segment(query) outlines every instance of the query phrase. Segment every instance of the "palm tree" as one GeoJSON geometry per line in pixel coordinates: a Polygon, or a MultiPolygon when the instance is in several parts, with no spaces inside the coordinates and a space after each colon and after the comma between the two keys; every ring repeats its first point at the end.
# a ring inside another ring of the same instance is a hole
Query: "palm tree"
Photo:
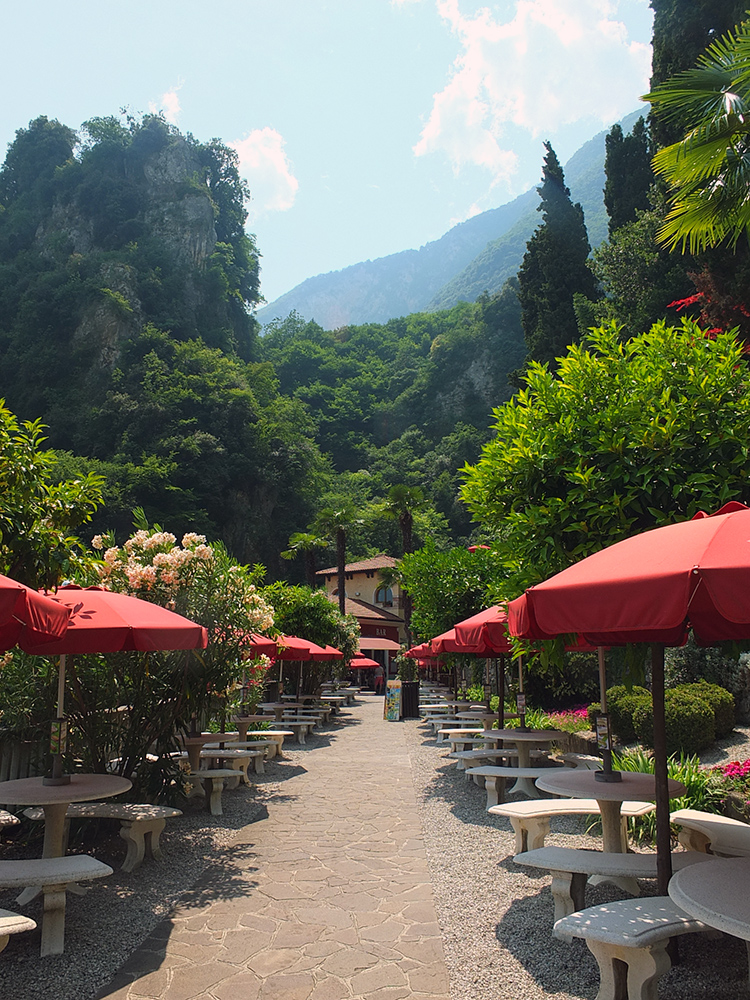
{"type": "Polygon", "coordinates": [[[388,516],[398,520],[402,536],[402,550],[405,554],[413,551],[413,540],[412,536],[413,528],[414,512],[421,508],[425,503],[424,491],[419,487],[410,487],[403,484],[398,484],[391,487],[383,504],[383,509],[388,516]]]}
{"type": "Polygon", "coordinates": [[[750,22],[744,22],[736,29],[710,45],[699,59],[697,67],[674,76],[645,96],[661,119],[678,123],[685,129],[684,139],[660,150],[653,159],[654,170],[672,187],[671,208],[659,233],[659,241],[673,249],[680,247],[696,254],[727,239],[733,247],[742,235],[750,232],[750,22]]]}
{"type": "Polygon", "coordinates": [[[295,559],[298,555],[303,554],[305,563],[305,571],[307,584],[313,590],[316,586],[316,552],[321,549],[327,548],[328,540],[309,530],[308,532],[297,532],[292,534],[289,539],[289,548],[280,553],[281,557],[286,560],[295,559]]]}
{"type": "Polygon", "coordinates": [[[314,524],[314,529],[322,536],[329,538],[335,542],[337,553],[337,577],[339,610],[341,614],[345,615],[345,575],[347,532],[350,528],[362,523],[361,519],[357,518],[353,506],[346,504],[337,508],[331,507],[325,508],[319,512],[314,524]]]}

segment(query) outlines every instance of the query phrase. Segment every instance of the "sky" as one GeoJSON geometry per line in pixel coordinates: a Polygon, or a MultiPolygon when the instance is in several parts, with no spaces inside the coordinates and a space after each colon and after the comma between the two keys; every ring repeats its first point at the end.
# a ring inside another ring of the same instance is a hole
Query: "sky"
{"type": "Polygon", "coordinates": [[[308,277],[425,244],[471,216],[506,202],[540,181],[544,140],[550,140],[563,163],[587,139],[640,106],[639,96],[648,90],[653,14],[644,0],[416,0],[181,0],[38,0],[5,8],[6,42],[0,68],[0,146],[3,156],[16,131],[41,114],[75,128],[95,116],[157,112],[202,142],[216,137],[234,148],[251,191],[248,224],[261,254],[261,291],[269,303],[308,277]]]}

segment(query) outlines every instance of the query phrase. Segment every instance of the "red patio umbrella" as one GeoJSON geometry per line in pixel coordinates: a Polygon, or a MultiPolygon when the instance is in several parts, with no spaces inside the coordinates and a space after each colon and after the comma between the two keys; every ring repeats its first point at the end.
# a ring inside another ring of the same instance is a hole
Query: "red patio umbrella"
{"type": "Polygon", "coordinates": [[[664,704],[664,645],[683,645],[691,628],[699,645],[750,638],[750,508],[733,501],[711,516],[700,512],[691,520],[653,529],[611,545],[534,587],[509,604],[509,632],[524,638],[541,639],[576,633],[594,646],[646,643],[652,644],[652,692],[654,715],[654,754],[656,789],[659,891],[664,893],[671,872],[664,704]]]}
{"type": "Polygon", "coordinates": [[[354,657],[351,662],[351,666],[356,669],[374,669],[382,665],[377,661],[363,655],[354,657]]]}
{"type": "Polygon", "coordinates": [[[250,633],[241,639],[243,649],[248,651],[255,656],[265,655],[271,657],[276,657],[278,648],[276,641],[267,637],[254,633],[250,633]]]}
{"type": "Polygon", "coordinates": [[[103,653],[122,651],[143,651],[182,650],[206,648],[208,636],[205,628],[158,605],[126,595],[105,590],[98,587],[83,588],[73,585],[66,585],[47,597],[69,616],[67,630],[61,638],[41,644],[22,636],[19,644],[26,652],[37,655],[61,655],[58,682],[58,734],[56,738],[59,748],[53,758],[53,780],[62,782],[62,754],[64,750],[64,693],[66,654],[103,653]]]}
{"type": "Polygon", "coordinates": [[[508,635],[507,625],[508,619],[507,610],[498,606],[493,606],[478,613],[460,622],[455,625],[455,639],[458,644],[466,646],[484,646],[493,649],[495,654],[512,654],[512,648],[508,635]]]}
{"type": "Polygon", "coordinates": [[[58,603],[17,581],[5,576],[0,575],[0,650],[5,651],[18,644],[21,639],[38,644],[58,639],[65,633],[68,624],[69,612],[58,603]]]}

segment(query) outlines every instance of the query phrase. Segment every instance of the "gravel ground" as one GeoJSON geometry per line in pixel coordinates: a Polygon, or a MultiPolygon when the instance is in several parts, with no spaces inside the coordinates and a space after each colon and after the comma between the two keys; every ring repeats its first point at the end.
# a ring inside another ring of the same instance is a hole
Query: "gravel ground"
{"type": "MultiPolygon", "coordinates": [[[[581,940],[568,945],[552,937],[553,909],[549,875],[514,865],[514,838],[508,821],[485,812],[485,792],[472,783],[450,761],[447,750],[426,735],[428,731],[416,722],[407,724],[413,777],[421,808],[431,876],[451,980],[451,1000],[569,1000],[596,997],[599,981],[597,964],[581,940]]],[[[744,943],[727,937],[711,941],[701,934],[684,937],[680,945],[681,961],[662,980],[659,996],[665,1000],[736,1000],[747,995],[748,969],[744,943]]],[[[586,817],[554,818],[547,844],[601,850],[601,838],[586,834],[586,817]]],[[[742,728],[723,740],[703,761],[711,764],[750,756],[750,730],[742,728]]],[[[586,901],[589,906],[622,897],[615,888],[604,885],[587,888],[586,901]]],[[[654,882],[641,882],[645,894],[655,892],[654,882]]]]}
{"type": "MultiPolygon", "coordinates": [[[[547,874],[524,871],[513,864],[513,836],[508,822],[485,813],[485,792],[467,780],[417,721],[402,723],[409,750],[416,794],[420,805],[429,865],[450,975],[452,1000],[576,1000],[595,997],[599,985],[596,964],[582,941],[567,945],[551,937],[553,906],[547,874]]],[[[306,755],[327,741],[323,733],[302,748],[285,750],[285,761],[268,763],[265,776],[256,776],[254,786],[224,797],[225,816],[213,818],[204,810],[190,811],[177,820],[169,821],[161,839],[165,859],[128,874],[118,870],[126,850],[114,823],[88,827],[89,837],[96,836],[96,856],[116,869],[105,885],[94,882],[83,900],[69,898],[66,929],[77,947],[56,958],[39,962],[39,932],[14,936],[0,959],[0,996],[12,1000],[91,1000],[180,898],[184,899],[209,863],[221,865],[237,830],[265,814],[268,802],[284,794],[284,781],[304,765],[306,755]]],[[[743,944],[731,938],[708,941],[701,935],[691,935],[681,945],[682,962],[662,980],[661,1000],[734,1000],[747,994],[747,964],[743,944]]],[[[585,817],[555,818],[548,844],[598,849],[601,839],[586,833],[585,817]]],[[[750,729],[738,729],[705,758],[706,764],[750,757],[750,729]]],[[[13,839],[12,833],[5,837],[3,857],[39,857],[40,840],[13,839]]],[[[619,898],[613,887],[601,886],[587,889],[588,905],[619,898]]],[[[0,893],[0,906],[17,911],[12,892],[0,893]]],[[[24,911],[40,923],[41,901],[37,900],[24,911]]],[[[71,850],[92,850],[85,840],[71,843],[71,850]]],[[[655,891],[646,881],[644,891],[655,891]]]]}

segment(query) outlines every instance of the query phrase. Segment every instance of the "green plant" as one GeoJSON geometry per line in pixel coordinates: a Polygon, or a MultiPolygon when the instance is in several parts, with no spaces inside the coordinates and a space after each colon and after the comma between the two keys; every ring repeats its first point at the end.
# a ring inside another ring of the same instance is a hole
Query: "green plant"
{"type": "MultiPolygon", "coordinates": [[[[637,706],[641,704],[650,703],[650,694],[644,687],[634,686],[630,689],[623,685],[615,685],[607,690],[607,703],[613,733],[624,743],[629,743],[634,741],[636,737],[633,722],[633,714],[637,706]]],[[[590,728],[595,729],[595,716],[601,713],[601,704],[596,702],[588,705],[588,719],[590,728]]]]}
{"type": "MultiPolygon", "coordinates": [[[[672,754],[681,752],[690,753],[697,753],[712,743],[716,737],[714,712],[709,702],[683,688],[670,690],[665,693],[665,719],[667,752],[672,754]]],[[[648,703],[642,703],[637,706],[633,714],[633,723],[637,739],[645,746],[653,748],[653,709],[649,698],[648,703]]]]}
{"type": "Polygon", "coordinates": [[[715,723],[716,738],[729,734],[733,729],[735,724],[735,701],[733,695],[721,686],[704,681],[682,686],[676,690],[686,691],[708,702],[714,711],[715,723]]]}
{"type": "Polygon", "coordinates": [[[705,681],[723,687],[736,696],[741,694],[747,687],[748,666],[741,658],[724,655],[723,651],[714,647],[699,647],[691,636],[685,646],[677,648],[668,648],[665,652],[665,683],[668,688],[700,681],[705,681]]]}
{"type": "MultiPolygon", "coordinates": [[[[712,769],[701,767],[696,755],[671,756],[667,761],[668,777],[681,782],[686,790],[684,795],[670,802],[671,809],[689,808],[716,813],[722,813],[724,797],[720,783],[712,769]]],[[[614,770],[648,773],[654,773],[654,761],[650,752],[638,748],[613,753],[612,762],[614,770]]],[[[628,818],[628,833],[637,842],[655,843],[656,831],[656,820],[655,811],[644,816],[628,818]]]]}

